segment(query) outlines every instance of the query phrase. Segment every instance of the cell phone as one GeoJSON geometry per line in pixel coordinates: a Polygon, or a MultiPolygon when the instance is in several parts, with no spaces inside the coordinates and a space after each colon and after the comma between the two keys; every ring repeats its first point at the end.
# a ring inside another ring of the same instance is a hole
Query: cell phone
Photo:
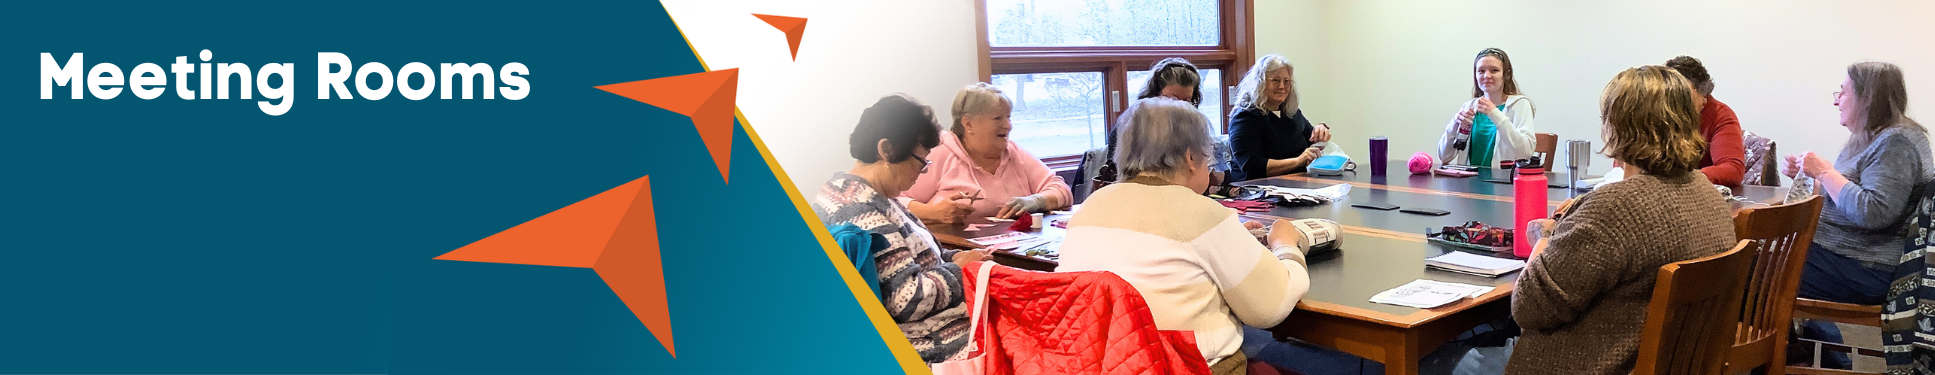
{"type": "Polygon", "coordinates": [[[1442,210],[1425,208],[1407,208],[1400,210],[1400,212],[1423,215],[1434,216],[1442,216],[1447,215],[1451,212],[1442,210]]]}
{"type": "Polygon", "coordinates": [[[1487,182],[1501,184],[1513,184],[1514,182],[1509,180],[1493,179],[1485,179],[1482,181],[1487,182]]]}
{"type": "Polygon", "coordinates": [[[1440,167],[1442,168],[1466,171],[1476,171],[1477,167],[1473,166],[1463,165],[1448,164],[1440,167]]]}
{"type": "Polygon", "coordinates": [[[1396,209],[1400,206],[1386,204],[1366,203],[1359,203],[1350,205],[1354,207],[1387,211],[1396,209]]]}

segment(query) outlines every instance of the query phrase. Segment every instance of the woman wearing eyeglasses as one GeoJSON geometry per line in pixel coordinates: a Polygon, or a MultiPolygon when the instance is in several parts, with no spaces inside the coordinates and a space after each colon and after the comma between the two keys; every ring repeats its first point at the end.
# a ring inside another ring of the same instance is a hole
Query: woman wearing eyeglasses
{"type": "Polygon", "coordinates": [[[886,246],[875,246],[872,252],[881,301],[923,360],[929,363],[941,362],[966,351],[968,324],[963,302],[962,265],[992,259],[987,251],[960,251],[944,255],[927,228],[894,197],[915,183],[941,136],[930,108],[907,96],[897,94],[881,98],[875,105],[865,110],[849,138],[849,153],[857,160],[850,170],[834,174],[811,203],[825,224],[831,227],[849,225],[885,237],[886,246]]]}
{"type": "MultiPolygon", "coordinates": [[[[1827,198],[1807,254],[1798,292],[1799,297],[1872,306],[1884,303],[1905,247],[1917,234],[1910,223],[1921,211],[1925,199],[1916,191],[1935,181],[1935,155],[1931,154],[1927,129],[1907,115],[1907,91],[1901,67],[1886,62],[1863,62],[1849,66],[1833,103],[1840,113],[1838,125],[1851,132],[1840,153],[1832,159],[1810,152],[1787,156],[1781,173],[1791,178],[1815,180],[1816,192],[1827,198]]],[[[1839,332],[1831,322],[1809,322],[1802,337],[1839,343],[1839,332]]],[[[1845,353],[1824,353],[1824,366],[1843,369],[1851,365],[1845,353]]]]}
{"type": "Polygon", "coordinates": [[[948,132],[940,135],[939,146],[933,149],[932,164],[909,189],[902,193],[903,201],[916,216],[926,221],[939,223],[986,222],[989,217],[1007,219],[1032,213],[1068,207],[1073,201],[1070,186],[1037,158],[1009,139],[1012,107],[1010,100],[996,86],[977,82],[960,90],[952,104],[953,123],[948,132]]]}
{"type": "Polygon", "coordinates": [[[1238,87],[1239,96],[1230,115],[1230,141],[1234,157],[1231,164],[1230,181],[1241,181],[1301,172],[1321,154],[1321,148],[1314,145],[1330,139],[1329,127],[1321,122],[1313,126],[1300,110],[1294,85],[1292,65],[1280,55],[1271,54],[1261,57],[1246,75],[1238,87]]]}
{"type": "Polygon", "coordinates": [[[1498,48],[1487,48],[1474,58],[1472,99],[1464,103],[1451,120],[1440,140],[1438,156],[1441,163],[1478,166],[1496,166],[1499,161],[1530,157],[1535,153],[1536,139],[1532,124],[1536,112],[1531,101],[1521,93],[1513,75],[1513,67],[1506,53],[1498,48]]]}

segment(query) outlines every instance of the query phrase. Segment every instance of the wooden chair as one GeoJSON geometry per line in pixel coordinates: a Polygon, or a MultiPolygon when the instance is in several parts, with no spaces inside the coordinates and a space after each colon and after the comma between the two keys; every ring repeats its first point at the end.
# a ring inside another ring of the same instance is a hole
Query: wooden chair
{"type": "MultiPolygon", "coordinates": [[[[1791,318],[1828,321],[1838,323],[1877,327],[1881,327],[1882,305],[1863,305],[1840,303],[1801,298],[1797,298],[1793,305],[1794,312],[1791,318]]],[[[1839,343],[1831,343],[1812,340],[1802,340],[1814,345],[1815,357],[1809,362],[1814,365],[1819,365],[1820,356],[1824,349],[1871,357],[1884,357],[1884,352],[1873,348],[1865,348],[1839,343]]],[[[1882,372],[1859,372],[1855,371],[1802,366],[1786,367],[1785,374],[1820,375],[1882,374],[1882,372]]]]}
{"type": "Polygon", "coordinates": [[[1555,152],[1557,145],[1558,139],[1555,133],[1535,133],[1535,146],[1534,155],[1539,157],[1541,162],[1547,171],[1550,172],[1554,169],[1552,166],[1558,165],[1554,158],[1555,152]]]}
{"type": "Polygon", "coordinates": [[[1734,223],[1738,239],[1757,242],[1761,246],[1748,279],[1744,302],[1734,343],[1728,354],[1725,373],[1732,374],[1759,368],[1767,374],[1785,374],[1786,347],[1794,313],[1793,309],[1806,256],[1824,201],[1819,195],[1803,201],[1771,207],[1744,210],[1735,216],[1734,223]]]}
{"type": "Polygon", "coordinates": [[[1637,363],[1633,374],[1720,374],[1734,339],[1746,284],[1746,276],[1752,268],[1759,245],[1757,241],[1742,241],[1733,248],[1720,254],[1666,265],[1660,268],[1642,332],[1637,363]]]}

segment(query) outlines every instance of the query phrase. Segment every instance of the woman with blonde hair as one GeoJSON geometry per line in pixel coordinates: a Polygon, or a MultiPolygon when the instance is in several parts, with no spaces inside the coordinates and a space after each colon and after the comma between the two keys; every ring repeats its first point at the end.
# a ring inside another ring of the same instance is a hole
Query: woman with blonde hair
{"type": "Polygon", "coordinates": [[[941,223],[986,222],[989,217],[1004,219],[1071,206],[1073,200],[1070,186],[1038,159],[1010,139],[1012,103],[999,88],[987,83],[977,82],[961,89],[954,100],[951,109],[953,120],[948,132],[941,135],[940,145],[933,150],[932,165],[912,187],[902,193],[903,202],[922,220],[941,223]]]}
{"type": "Polygon", "coordinates": [[[1523,329],[1506,368],[1508,374],[1629,374],[1636,365],[1640,335],[1660,266],[1724,252],[1735,244],[1730,206],[1696,167],[1704,156],[1705,141],[1699,132],[1700,121],[1691,83],[1670,67],[1648,65],[1622,71],[1605,87],[1600,102],[1606,155],[1625,164],[1626,179],[1604,185],[1577,199],[1571,211],[1556,221],[1541,220],[1528,227],[1529,240],[1539,244],[1519,279],[1512,300],[1512,317],[1523,329]]]}
{"type": "Polygon", "coordinates": [[[1230,142],[1234,155],[1229,180],[1240,181],[1301,172],[1321,154],[1321,148],[1315,144],[1330,141],[1330,128],[1322,123],[1312,125],[1300,109],[1293,78],[1293,67],[1283,56],[1272,54],[1261,57],[1251,68],[1237,88],[1238,95],[1230,117],[1230,142]]]}
{"type": "Polygon", "coordinates": [[[1494,166],[1499,161],[1525,158],[1533,155],[1536,144],[1533,122],[1536,110],[1529,99],[1520,92],[1509,56],[1501,49],[1487,48],[1474,57],[1472,99],[1465,102],[1447,125],[1439,143],[1438,158],[1444,164],[1457,164],[1479,166],[1494,166]]]}

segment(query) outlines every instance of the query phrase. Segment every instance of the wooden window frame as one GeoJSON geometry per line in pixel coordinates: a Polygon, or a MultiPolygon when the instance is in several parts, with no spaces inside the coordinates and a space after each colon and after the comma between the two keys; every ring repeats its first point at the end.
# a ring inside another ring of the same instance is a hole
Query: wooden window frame
{"type": "MultiPolygon", "coordinates": [[[[986,0],[976,0],[979,77],[982,82],[991,82],[992,75],[1067,72],[1102,72],[1104,79],[1104,130],[1109,131],[1115,127],[1116,118],[1140,88],[1127,87],[1128,72],[1145,70],[1157,61],[1170,57],[1183,57],[1202,69],[1219,69],[1223,72],[1220,84],[1226,88],[1237,85],[1254,60],[1254,3],[1250,0],[1219,0],[1219,21],[1222,26],[1218,45],[1194,47],[1160,46],[994,47],[990,45],[986,0]]],[[[1059,170],[1079,167],[1082,154],[1070,155],[1050,155],[1042,159],[1050,168],[1059,170]]],[[[1231,102],[1227,96],[1230,90],[1224,89],[1223,107],[1216,113],[1229,113],[1231,102]]],[[[1227,121],[1222,121],[1225,133],[1228,126],[1227,121]]]]}

